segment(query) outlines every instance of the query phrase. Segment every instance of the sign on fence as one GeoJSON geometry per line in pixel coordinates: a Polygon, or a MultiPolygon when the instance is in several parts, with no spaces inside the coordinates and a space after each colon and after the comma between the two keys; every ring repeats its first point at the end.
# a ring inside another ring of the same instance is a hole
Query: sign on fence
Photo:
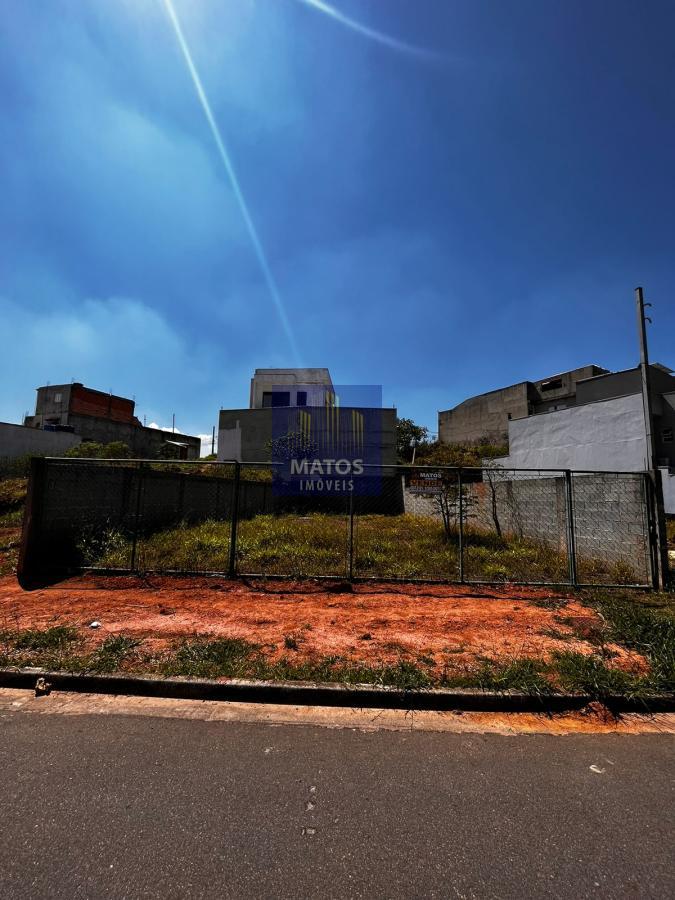
{"type": "Polygon", "coordinates": [[[406,485],[409,492],[413,494],[422,495],[436,495],[442,492],[443,486],[443,473],[438,470],[416,470],[406,475],[406,485]]]}

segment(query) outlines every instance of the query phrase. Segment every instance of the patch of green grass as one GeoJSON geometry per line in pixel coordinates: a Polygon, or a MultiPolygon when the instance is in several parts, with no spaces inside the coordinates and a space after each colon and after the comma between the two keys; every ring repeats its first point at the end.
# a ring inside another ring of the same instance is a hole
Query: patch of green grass
{"type": "Polygon", "coordinates": [[[256,671],[257,676],[272,680],[331,682],[350,684],[369,684],[396,687],[401,690],[417,690],[432,687],[433,677],[419,665],[403,661],[393,665],[369,666],[345,660],[341,657],[327,657],[320,660],[296,663],[286,657],[273,664],[259,666],[256,671]]]}
{"type": "MultiPolygon", "coordinates": [[[[240,573],[299,576],[330,575],[344,578],[348,564],[347,516],[318,513],[309,515],[261,515],[239,521],[236,566],[240,573]]],[[[458,542],[446,535],[441,522],[433,517],[406,514],[394,516],[374,515],[357,516],[355,523],[354,572],[356,576],[456,580],[459,575],[458,542]]],[[[465,536],[465,573],[469,579],[492,581],[521,581],[564,582],[568,576],[566,554],[539,542],[514,537],[502,538],[491,532],[468,527],[465,536]]],[[[137,561],[141,569],[224,572],[228,569],[230,522],[209,520],[198,524],[182,524],[144,537],[138,541],[137,561]]],[[[104,528],[95,535],[84,536],[81,551],[90,564],[116,568],[129,566],[131,543],[125,536],[104,528]]],[[[610,565],[594,560],[584,578],[614,579],[610,565]]],[[[580,559],[581,570],[586,563],[580,559]]]]}
{"type": "Polygon", "coordinates": [[[21,510],[25,502],[27,491],[27,478],[23,477],[9,477],[0,479],[0,513],[5,514],[11,511],[21,510]]]}
{"type": "Polygon", "coordinates": [[[552,666],[561,687],[564,691],[587,693],[593,697],[601,700],[611,695],[637,695],[648,692],[649,684],[646,680],[617,668],[609,667],[604,660],[596,654],[588,656],[580,653],[566,651],[554,653],[552,666]]]}
{"type": "Polygon", "coordinates": [[[100,647],[91,655],[88,666],[91,670],[102,673],[110,673],[119,670],[124,662],[141,643],[141,641],[124,635],[114,635],[106,638],[100,647]]]}
{"type": "Polygon", "coordinates": [[[46,651],[62,651],[74,643],[79,641],[80,637],[75,626],[59,625],[44,629],[29,629],[13,632],[5,632],[2,636],[6,642],[16,650],[33,652],[46,651]]]}
{"type": "Polygon", "coordinates": [[[1,514],[0,515],[0,528],[18,528],[22,525],[24,512],[23,507],[19,507],[1,514]]]}
{"type": "Polygon", "coordinates": [[[209,640],[199,638],[181,642],[175,652],[167,657],[163,667],[164,673],[168,675],[178,675],[213,678],[222,677],[243,677],[251,671],[258,648],[255,644],[239,638],[224,638],[209,640]]]}
{"type": "Polygon", "coordinates": [[[658,691],[675,691],[675,597],[668,595],[629,593],[596,592],[591,594],[586,602],[597,609],[606,623],[606,639],[643,655],[649,661],[650,673],[647,679],[652,689],[658,691]]]}
{"type": "Polygon", "coordinates": [[[514,659],[504,663],[483,659],[477,667],[467,669],[464,674],[446,676],[444,680],[448,686],[462,687],[501,692],[512,690],[532,694],[550,694],[553,690],[551,683],[546,677],[548,668],[544,660],[528,657],[514,659]]]}
{"type": "Polygon", "coordinates": [[[0,656],[1,664],[7,666],[35,666],[75,671],[80,671],[85,659],[77,654],[77,648],[82,640],[75,626],[61,625],[43,629],[5,630],[0,632],[0,656]]]}

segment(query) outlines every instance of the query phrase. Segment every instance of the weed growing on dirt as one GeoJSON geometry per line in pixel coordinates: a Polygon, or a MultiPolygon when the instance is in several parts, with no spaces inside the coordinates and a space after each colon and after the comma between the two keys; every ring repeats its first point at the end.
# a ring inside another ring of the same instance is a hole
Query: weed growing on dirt
{"type": "Polygon", "coordinates": [[[75,626],[59,625],[45,629],[7,630],[0,632],[0,656],[1,664],[7,666],[40,666],[48,668],[57,668],[80,671],[84,659],[76,654],[77,645],[82,641],[75,626]]]}
{"type": "Polygon", "coordinates": [[[574,634],[567,632],[563,632],[554,628],[547,628],[539,631],[538,633],[544,636],[555,640],[568,642],[574,639],[574,634]]]}
{"type": "Polygon", "coordinates": [[[556,610],[566,607],[569,603],[569,599],[562,597],[553,597],[541,598],[533,597],[531,598],[527,598],[527,603],[540,608],[556,610]]]}
{"type": "Polygon", "coordinates": [[[619,669],[609,667],[603,659],[595,654],[589,656],[580,653],[566,651],[562,652],[554,652],[552,666],[559,684],[566,691],[588,693],[594,698],[602,700],[613,694],[637,696],[642,693],[647,693],[649,685],[645,680],[619,669]]]}
{"type": "Polygon", "coordinates": [[[233,638],[223,638],[215,640],[194,639],[181,642],[173,654],[168,655],[162,667],[165,674],[215,678],[220,677],[242,677],[250,671],[253,657],[258,651],[258,646],[243,639],[233,638]]]}
{"type": "Polygon", "coordinates": [[[23,508],[20,507],[6,512],[0,515],[0,528],[18,528],[22,525],[23,519],[23,508]]]}
{"type": "Polygon", "coordinates": [[[553,690],[552,684],[545,676],[548,670],[546,663],[540,659],[526,657],[514,659],[502,664],[488,659],[482,659],[477,667],[470,667],[461,675],[445,675],[444,682],[447,686],[462,687],[501,692],[508,691],[518,691],[530,694],[550,694],[553,690]]]}
{"type": "Polygon", "coordinates": [[[117,635],[106,638],[101,646],[91,656],[88,667],[92,670],[101,673],[109,673],[119,670],[123,663],[141,643],[141,641],[124,635],[117,635]]]}
{"type": "Polygon", "coordinates": [[[29,629],[16,632],[8,639],[17,651],[62,651],[80,639],[76,626],[58,625],[43,630],[37,629],[29,629]]]}
{"type": "Polygon", "coordinates": [[[671,595],[643,595],[597,592],[589,597],[588,603],[595,607],[605,620],[607,639],[646,656],[650,666],[650,673],[646,680],[653,691],[675,691],[675,598],[671,595]],[[666,598],[659,603],[659,597],[666,598]]]}
{"type": "Polygon", "coordinates": [[[5,514],[11,511],[18,511],[21,515],[27,492],[27,479],[22,477],[0,478],[0,513],[5,514]]]}

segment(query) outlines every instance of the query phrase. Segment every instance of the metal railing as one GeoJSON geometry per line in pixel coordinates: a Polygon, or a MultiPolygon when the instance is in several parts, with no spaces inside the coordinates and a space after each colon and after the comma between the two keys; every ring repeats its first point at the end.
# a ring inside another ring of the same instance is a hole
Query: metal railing
{"type": "Polygon", "coordinates": [[[268,463],[148,461],[142,460],[33,459],[19,568],[21,581],[60,577],[78,571],[189,573],[297,578],[311,577],[497,584],[651,586],[654,578],[653,516],[649,477],[644,473],[506,469],[491,464],[476,469],[435,466],[368,466],[352,491],[336,493],[315,487],[307,495],[280,493],[274,466],[268,463]]]}

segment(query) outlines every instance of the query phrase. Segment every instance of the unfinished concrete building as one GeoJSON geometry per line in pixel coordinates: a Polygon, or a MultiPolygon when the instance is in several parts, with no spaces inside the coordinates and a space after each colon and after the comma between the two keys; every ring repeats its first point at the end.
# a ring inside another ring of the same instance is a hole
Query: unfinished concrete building
{"type": "Polygon", "coordinates": [[[155,458],[161,454],[165,445],[174,448],[177,456],[187,459],[199,459],[201,448],[201,438],[143,426],[135,415],[135,401],[89,388],[78,382],[68,384],[50,385],[37,388],[35,415],[25,417],[24,426],[47,431],[68,433],[78,436],[81,440],[106,444],[119,441],[125,443],[136,457],[155,458]]]}
{"type": "Polygon", "coordinates": [[[610,371],[597,365],[588,365],[536,381],[525,381],[469,398],[453,408],[438,413],[439,442],[450,444],[470,444],[486,439],[494,444],[508,440],[509,421],[539,413],[563,409],[576,404],[576,386],[578,382],[604,374],[610,371]]]}

